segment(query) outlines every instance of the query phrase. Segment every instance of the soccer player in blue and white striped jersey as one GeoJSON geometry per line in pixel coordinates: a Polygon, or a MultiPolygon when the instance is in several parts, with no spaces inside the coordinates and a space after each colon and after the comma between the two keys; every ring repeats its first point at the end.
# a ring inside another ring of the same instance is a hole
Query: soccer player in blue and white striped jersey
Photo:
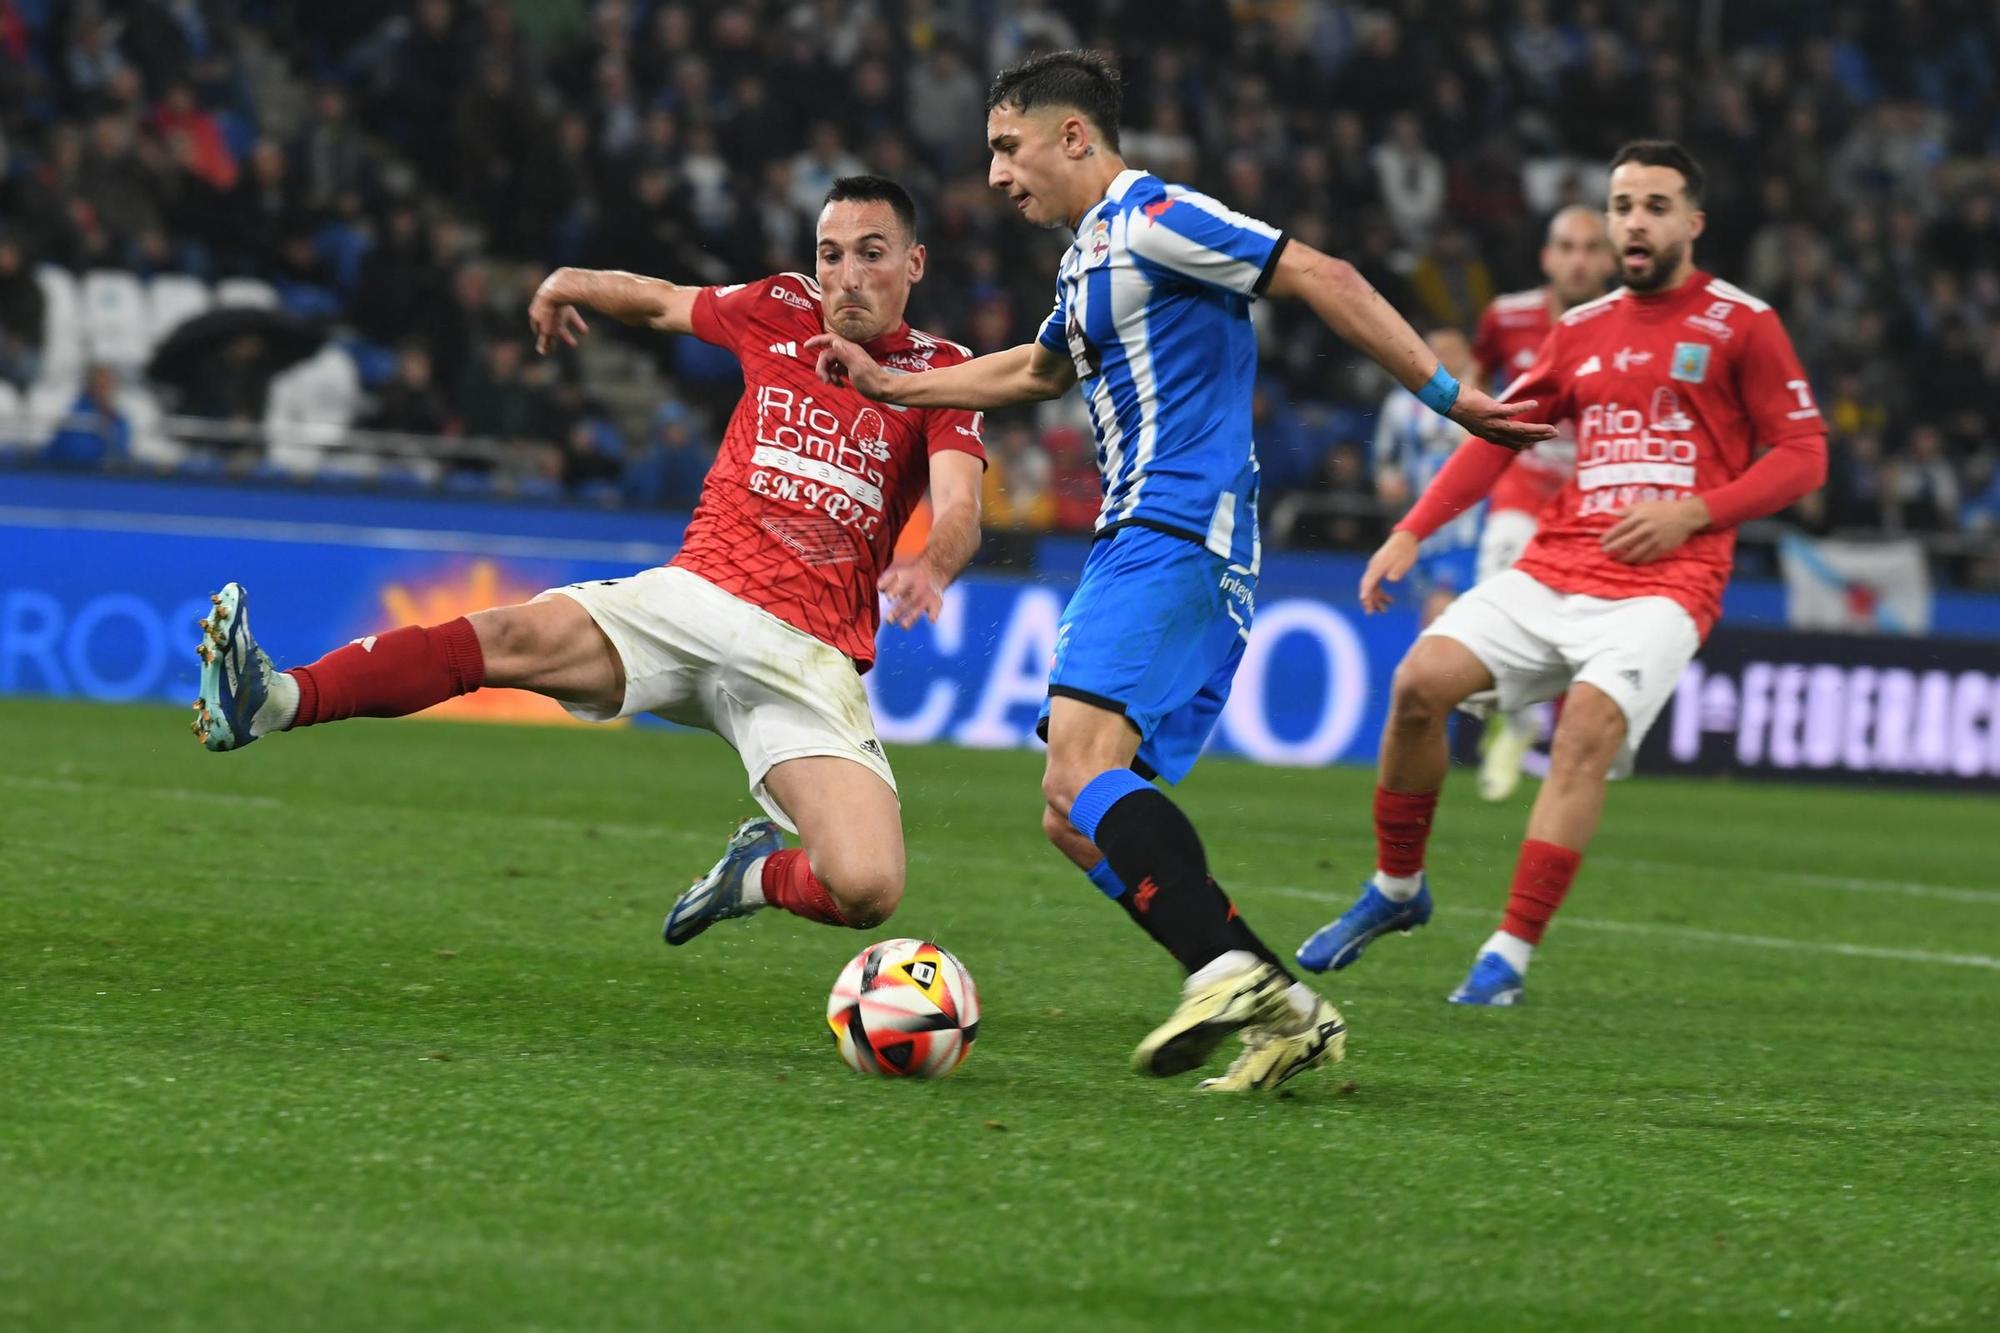
{"type": "Polygon", "coordinates": [[[1149,779],[1177,782],[1194,764],[1225,704],[1253,615],[1259,560],[1251,405],[1257,360],[1250,304],[1264,295],[1298,299],[1426,402],[1473,433],[1518,448],[1555,433],[1529,421],[1534,402],[1504,405],[1451,377],[1419,336],[1353,269],[1203,195],[1126,166],[1118,151],[1119,75],[1106,58],[1071,50],[1034,57],[999,74],[988,93],[989,180],[1029,222],[1075,233],[1060,270],[1054,307],[1033,342],[951,367],[905,376],[883,371],[861,348],[831,332],[812,340],[823,376],[887,403],[989,410],[1057,397],[1079,384],[1094,422],[1104,499],[1094,546],[1059,628],[1043,722],[1049,747],[1043,787],[1045,834],[1188,971],[1177,1011],[1138,1046],[1134,1067],[1160,1077],[1198,1068],[1231,1033],[1244,1033],[1244,1054],[1206,1089],[1275,1088],[1301,1071],[1340,1058],[1346,1030],[1335,1008],[1292,978],[1209,876],[1203,845],[1187,817],[1149,779]]]}

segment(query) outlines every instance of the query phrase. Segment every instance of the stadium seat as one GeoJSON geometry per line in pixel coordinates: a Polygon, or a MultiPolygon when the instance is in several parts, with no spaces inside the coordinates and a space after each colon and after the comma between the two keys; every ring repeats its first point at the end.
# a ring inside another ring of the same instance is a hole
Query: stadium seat
{"type": "Polygon", "coordinates": [[[376,475],[375,484],[381,491],[399,494],[410,494],[422,492],[428,488],[430,480],[421,469],[400,460],[384,463],[376,475]]]}
{"type": "Polygon", "coordinates": [[[189,452],[173,469],[174,475],[191,479],[212,479],[223,475],[226,469],[223,459],[210,451],[189,452]]]}
{"type": "Polygon", "coordinates": [[[82,299],[76,280],[68,271],[57,266],[45,264],[37,267],[36,276],[45,298],[42,379],[50,381],[65,381],[79,378],[84,367],[85,353],[82,299]]]}
{"type": "Polygon", "coordinates": [[[133,372],[145,361],[151,346],[150,320],[144,289],[134,274],[120,270],[92,270],[86,274],[80,287],[82,317],[87,355],[92,361],[107,364],[123,372],[133,372]]]}
{"type": "Polygon", "coordinates": [[[312,283],[282,282],[277,287],[280,307],[289,313],[306,319],[329,320],[338,318],[342,311],[342,303],[338,294],[329,288],[312,283]]]}
{"type": "Polygon", "coordinates": [[[396,354],[392,349],[364,339],[350,337],[342,340],[341,345],[355,362],[364,388],[372,391],[389,382],[395,375],[397,359],[396,354]]]}
{"type": "Polygon", "coordinates": [[[26,423],[32,439],[38,444],[46,439],[69,411],[81,390],[80,377],[49,377],[45,371],[44,378],[31,387],[26,399],[26,423]]]}
{"type": "Polygon", "coordinates": [[[152,343],[155,347],[179,325],[208,310],[213,302],[213,297],[207,284],[200,279],[186,274],[166,273],[153,277],[148,288],[149,325],[152,343]]]}
{"type": "Polygon", "coordinates": [[[12,383],[0,379],[0,456],[24,447],[28,443],[25,400],[12,383]]]}
{"type": "Polygon", "coordinates": [[[494,494],[494,484],[490,475],[484,472],[454,471],[444,477],[441,488],[447,495],[475,498],[488,498],[494,494]]]}
{"type": "Polygon", "coordinates": [[[236,277],[224,279],[216,285],[215,304],[225,308],[235,307],[278,308],[279,300],[277,292],[270,284],[255,278],[236,277]]]}
{"type": "Polygon", "coordinates": [[[163,408],[151,391],[139,384],[121,387],[117,399],[118,410],[127,417],[131,427],[131,455],[134,462],[164,468],[179,464],[186,456],[188,449],[165,432],[163,408]]]}
{"type": "Polygon", "coordinates": [[[314,356],[271,380],[264,423],[269,445],[269,461],[296,474],[307,474],[327,464],[326,451],[343,437],[358,414],[361,398],[359,375],[352,359],[337,345],[329,344],[314,356]]]}

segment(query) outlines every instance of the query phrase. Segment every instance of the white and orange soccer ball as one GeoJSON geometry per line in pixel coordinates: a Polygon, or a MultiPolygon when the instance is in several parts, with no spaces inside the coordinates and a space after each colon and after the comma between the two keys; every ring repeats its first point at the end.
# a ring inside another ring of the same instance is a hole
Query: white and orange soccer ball
{"type": "Polygon", "coordinates": [[[981,1014],[972,977],[953,955],[931,942],[901,937],[869,945],[842,970],[828,1001],[827,1018],[842,1059],[858,1073],[889,1077],[940,1078],[955,1070],[976,1040],[981,1014]]]}

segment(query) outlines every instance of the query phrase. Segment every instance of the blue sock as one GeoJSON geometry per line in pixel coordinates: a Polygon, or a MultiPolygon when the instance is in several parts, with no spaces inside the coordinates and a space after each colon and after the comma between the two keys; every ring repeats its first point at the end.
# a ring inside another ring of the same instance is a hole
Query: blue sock
{"type": "Polygon", "coordinates": [[[1100,859],[1097,864],[1085,872],[1088,879],[1098,890],[1114,901],[1122,899],[1127,891],[1127,887],[1119,877],[1107,859],[1100,859]]]}
{"type": "Polygon", "coordinates": [[[1094,843],[1099,825],[1111,807],[1134,792],[1157,790],[1130,768],[1108,770],[1099,774],[1083,787],[1072,803],[1069,820],[1075,830],[1094,843]]]}

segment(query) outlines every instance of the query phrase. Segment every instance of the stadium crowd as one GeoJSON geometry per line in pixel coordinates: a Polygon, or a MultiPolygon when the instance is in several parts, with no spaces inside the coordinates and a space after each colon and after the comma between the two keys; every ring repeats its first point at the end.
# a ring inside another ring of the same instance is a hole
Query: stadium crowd
{"type": "MultiPolygon", "coordinates": [[[[115,381],[80,364],[52,386],[42,265],[264,283],[282,310],[335,323],[358,380],[351,425],[518,442],[544,490],[673,507],[691,502],[730,399],[734,365],[695,345],[650,344],[667,397],[651,414],[618,402],[585,357],[540,364],[523,342],[527,284],[558,262],[617,267],[705,283],[806,266],[818,203],[833,177],[865,169],[902,179],[919,199],[931,263],[911,320],[985,352],[1033,335],[1067,236],[1022,228],[984,185],[983,92],[990,71],[1037,48],[1090,44],[1118,51],[1127,80],[1126,156],[1348,258],[1418,322],[1469,328],[1492,295],[1533,285],[1540,228],[1559,205],[1601,198],[1603,160],[1639,133],[1682,139],[1710,172],[1702,265],[1771,300],[1784,314],[1834,430],[1831,481],[1796,517],[1815,530],[2000,531],[1995,409],[2000,358],[2000,10],[1974,0],[1853,3],[1493,0],[736,0],[702,4],[633,0],[342,0],[0,0],[0,381],[75,403],[50,456],[87,467],[123,456],[115,381]]],[[[1258,429],[1268,504],[1299,493],[1358,502],[1299,538],[1360,545],[1378,534],[1363,444],[1386,385],[1303,311],[1265,311],[1258,429]]],[[[1083,527],[1096,502],[1088,433],[1070,408],[994,423],[989,518],[998,527],[1083,527]]],[[[257,421],[273,390],[255,382],[189,409],[257,421]]]]}

